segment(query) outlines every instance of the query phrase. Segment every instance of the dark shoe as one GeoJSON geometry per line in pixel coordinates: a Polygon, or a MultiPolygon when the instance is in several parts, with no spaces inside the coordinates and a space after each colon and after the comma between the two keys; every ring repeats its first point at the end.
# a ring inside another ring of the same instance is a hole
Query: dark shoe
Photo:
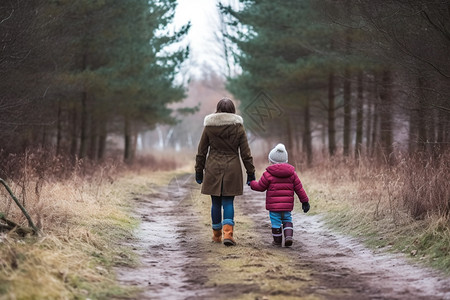
{"type": "Polygon", "coordinates": [[[282,244],[282,232],[281,228],[272,228],[272,232],[273,240],[272,245],[277,246],[281,246],[282,244]]]}
{"type": "Polygon", "coordinates": [[[293,241],[292,237],[291,239],[286,239],[285,242],[285,247],[289,247],[292,246],[293,242],[293,241]]]}
{"type": "Polygon", "coordinates": [[[287,223],[283,223],[283,233],[285,241],[284,245],[286,246],[284,247],[288,247],[292,246],[293,242],[293,224],[290,222],[285,222],[287,223]]]}

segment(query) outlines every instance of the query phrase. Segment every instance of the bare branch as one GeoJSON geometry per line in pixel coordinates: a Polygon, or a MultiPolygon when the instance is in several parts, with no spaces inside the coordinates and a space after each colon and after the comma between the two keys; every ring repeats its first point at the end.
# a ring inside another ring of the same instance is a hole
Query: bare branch
{"type": "Polygon", "coordinates": [[[433,27],[438,31],[442,33],[445,38],[450,41],[450,33],[443,28],[442,28],[433,22],[429,16],[425,11],[422,11],[421,13],[425,18],[432,26],[433,27]]]}
{"type": "Polygon", "coordinates": [[[430,105],[441,110],[446,111],[444,112],[449,112],[450,114],[450,108],[445,107],[438,105],[432,104],[430,105]]]}
{"type": "Polygon", "coordinates": [[[0,25],[1,24],[6,21],[10,18],[11,18],[12,14],[13,16],[14,10],[13,8],[9,16],[6,18],[0,21],[0,25]]]}
{"type": "Polygon", "coordinates": [[[392,39],[397,45],[400,51],[407,55],[408,55],[430,66],[434,69],[441,75],[447,78],[450,78],[450,75],[446,74],[431,62],[426,60],[415,54],[411,51],[405,45],[401,43],[393,31],[390,36],[392,37],[392,39]]]}

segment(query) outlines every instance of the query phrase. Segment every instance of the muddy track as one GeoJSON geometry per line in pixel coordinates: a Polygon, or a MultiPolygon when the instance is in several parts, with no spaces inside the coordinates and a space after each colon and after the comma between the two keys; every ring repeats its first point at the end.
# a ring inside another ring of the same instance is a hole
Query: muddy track
{"type": "MultiPolygon", "coordinates": [[[[209,284],[208,276],[221,271],[217,265],[208,263],[208,257],[217,256],[221,259],[232,259],[236,257],[231,254],[224,255],[218,252],[221,245],[211,245],[209,240],[210,226],[202,221],[192,202],[192,191],[198,194],[198,186],[193,183],[191,174],[174,178],[167,187],[159,188],[156,193],[136,197],[135,213],[142,221],[134,238],[126,242],[134,248],[142,263],[136,268],[117,268],[118,278],[123,284],[138,287],[142,292],[132,299],[203,299],[236,298],[245,295],[268,295],[260,298],[269,300],[272,296],[278,299],[311,297],[324,299],[450,299],[450,279],[443,277],[436,272],[410,265],[400,257],[389,254],[377,253],[364,247],[354,239],[343,236],[329,230],[324,225],[320,216],[294,212],[294,245],[290,248],[276,248],[271,245],[270,223],[267,212],[264,207],[264,193],[256,193],[245,188],[245,195],[237,198],[235,202],[236,214],[245,213],[252,221],[246,233],[236,223],[238,247],[247,247],[253,251],[287,257],[290,267],[307,272],[306,276],[296,274],[288,275],[267,270],[264,276],[275,282],[282,280],[293,283],[298,282],[300,288],[288,291],[275,289],[270,292],[262,292],[263,286],[256,275],[252,281],[235,284],[209,284]]],[[[242,271],[251,270],[254,266],[261,267],[265,263],[241,266],[242,271]]],[[[281,263],[274,268],[283,268],[281,263]]],[[[258,260],[268,256],[262,254],[258,260]]]]}

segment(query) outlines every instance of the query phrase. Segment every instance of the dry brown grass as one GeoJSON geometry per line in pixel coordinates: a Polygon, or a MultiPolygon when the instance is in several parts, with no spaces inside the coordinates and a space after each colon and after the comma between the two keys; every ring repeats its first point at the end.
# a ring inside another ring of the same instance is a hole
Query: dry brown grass
{"type": "Polygon", "coordinates": [[[300,177],[311,200],[312,206],[312,212],[322,212],[326,213],[331,223],[352,234],[364,237],[369,244],[378,247],[387,247],[409,253],[450,273],[450,257],[449,253],[450,235],[450,217],[449,213],[450,197],[450,179],[449,155],[435,160],[430,158],[406,157],[399,157],[398,163],[393,166],[384,165],[365,159],[357,161],[338,158],[322,162],[313,168],[303,171],[298,169],[300,177]]]}
{"type": "MultiPolygon", "coordinates": [[[[139,166],[126,166],[114,159],[107,160],[100,164],[82,161],[72,164],[60,158],[52,159],[38,153],[27,153],[22,156],[10,157],[1,172],[8,175],[7,181],[20,202],[24,204],[34,222],[41,229],[41,235],[22,238],[13,232],[0,234],[0,299],[74,299],[81,298],[106,299],[115,295],[127,295],[134,291],[116,284],[113,266],[120,264],[133,264],[134,260],[129,249],[119,246],[119,241],[129,234],[138,221],[130,218],[129,201],[133,194],[150,190],[149,184],[163,184],[170,177],[169,173],[154,170],[167,170],[182,162],[169,163],[161,157],[157,158],[139,159],[139,166]]],[[[2,187],[0,194],[0,210],[10,219],[26,227],[27,221],[2,187]]]]}
{"type": "Polygon", "coordinates": [[[401,179],[401,192],[403,204],[413,218],[418,219],[423,219],[431,215],[446,218],[450,217],[450,153],[442,154],[439,158],[428,157],[418,154],[412,157],[402,159],[399,165],[399,176],[401,179]]]}

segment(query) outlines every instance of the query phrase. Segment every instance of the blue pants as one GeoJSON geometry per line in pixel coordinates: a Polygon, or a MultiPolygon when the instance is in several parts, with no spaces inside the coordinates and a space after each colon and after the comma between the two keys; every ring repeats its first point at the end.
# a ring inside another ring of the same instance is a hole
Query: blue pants
{"type": "Polygon", "coordinates": [[[269,211],[270,221],[271,219],[271,224],[272,228],[281,228],[282,223],[291,222],[292,224],[292,218],[291,213],[290,211],[286,211],[278,212],[269,211]]]}
{"type": "Polygon", "coordinates": [[[211,196],[212,200],[211,212],[212,224],[212,228],[216,230],[221,229],[222,225],[226,225],[226,224],[234,226],[234,207],[233,203],[234,199],[234,196],[211,196]],[[223,208],[223,223],[222,220],[222,206],[223,208]]]}

